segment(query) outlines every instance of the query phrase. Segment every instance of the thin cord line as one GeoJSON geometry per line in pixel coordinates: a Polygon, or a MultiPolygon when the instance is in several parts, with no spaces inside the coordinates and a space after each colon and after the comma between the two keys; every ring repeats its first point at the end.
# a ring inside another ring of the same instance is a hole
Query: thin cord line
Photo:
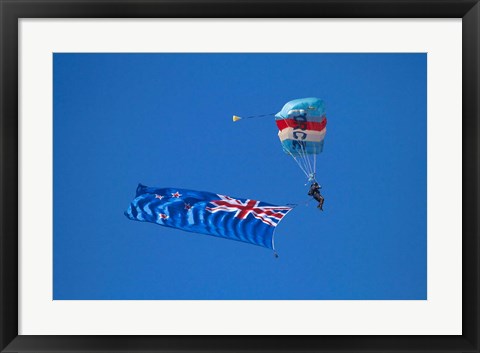
{"type": "Polygon", "coordinates": [[[270,114],[256,115],[254,115],[241,118],[243,119],[248,119],[257,118],[271,116],[275,115],[277,113],[268,113],[270,114]]]}

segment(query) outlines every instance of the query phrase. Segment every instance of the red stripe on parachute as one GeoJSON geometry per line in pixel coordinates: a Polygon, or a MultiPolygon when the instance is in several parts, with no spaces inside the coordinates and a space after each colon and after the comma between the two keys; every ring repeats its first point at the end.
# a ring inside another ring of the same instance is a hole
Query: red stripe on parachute
{"type": "MultiPolygon", "coordinates": [[[[311,121],[301,123],[304,128],[306,123],[306,128],[301,130],[308,130],[321,131],[326,127],[327,121],[327,120],[325,116],[321,122],[309,122],[311,121]]],[[[277,127],[278,127],[280,131],[284,130],[286,128],[299,128],[299,122],[298,122],[293,119],[278,119],[280,120],[276,120],[277,127]]]]}

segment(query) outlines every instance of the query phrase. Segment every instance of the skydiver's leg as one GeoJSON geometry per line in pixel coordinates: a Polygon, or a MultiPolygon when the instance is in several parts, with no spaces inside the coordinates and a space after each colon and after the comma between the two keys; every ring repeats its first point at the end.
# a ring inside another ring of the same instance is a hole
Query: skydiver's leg
{"type": "Polygon", "coordinates": [[[314,196],[315,200],[319,202],[318,206],[316,207],[323,211],[323,207],[324,199],[322,195],[318,193],[317,192],[314,196]]]}
{"type": "Polygon", "coordinates": [[[324,199],[320,194],[321,201],[320,199],[318,207],[321,208],[319,209],[323,211],[323,207],[324,199]]]}

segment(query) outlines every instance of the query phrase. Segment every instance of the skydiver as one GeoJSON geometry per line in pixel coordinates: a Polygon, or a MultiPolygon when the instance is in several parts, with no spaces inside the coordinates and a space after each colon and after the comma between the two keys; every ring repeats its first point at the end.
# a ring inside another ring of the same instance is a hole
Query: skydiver
{"type": "Polygon", "coordinates": [[[323,207],[324,199],[322,195],[320,193],[321,186],[316,182],[314,182],[310,187],[309,192],[308,190],[308,195],[313,197],[315,200],[319,202],[318,206],[316,207],[318,208],[322,211],[323,211],[323,207]]]}

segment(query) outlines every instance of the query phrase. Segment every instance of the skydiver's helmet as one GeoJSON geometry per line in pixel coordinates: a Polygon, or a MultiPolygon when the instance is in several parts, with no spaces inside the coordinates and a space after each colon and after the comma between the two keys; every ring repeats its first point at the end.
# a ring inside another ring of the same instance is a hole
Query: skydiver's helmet
{"type": "Polygon", "coordinates": [[[314,187],[318,187],[320,185],[316,182],[314,182],[313,185],[314,187]]]}

